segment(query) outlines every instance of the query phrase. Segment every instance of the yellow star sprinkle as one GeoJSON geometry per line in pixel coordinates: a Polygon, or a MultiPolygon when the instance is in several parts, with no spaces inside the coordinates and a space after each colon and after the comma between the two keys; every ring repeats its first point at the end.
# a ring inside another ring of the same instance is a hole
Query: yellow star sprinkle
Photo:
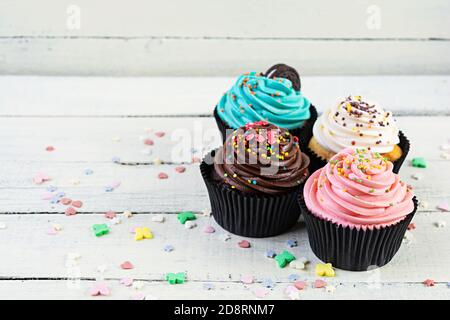
{"type": "Polygon", "coordinates": [[[331,263],[328,263],[324,264],[316,264],[315,271],[316,275],[322,277],[333,277],[335,276],[335,272],[333,268],[331,263]]]}

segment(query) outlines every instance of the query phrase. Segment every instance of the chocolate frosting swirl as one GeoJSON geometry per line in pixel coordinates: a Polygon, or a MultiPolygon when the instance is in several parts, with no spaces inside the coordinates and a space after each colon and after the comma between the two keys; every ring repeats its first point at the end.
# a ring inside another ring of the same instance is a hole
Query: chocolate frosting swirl
{"type": "Polygon", "coordinates": [[[299,74],[296,69],[285,64],[280,63],[274,65],[268,69],[264,75],[268,78],[273,78],[271,79],[280,78],[284,78],[290,80],[294,89],[299,92],[301,88],[301,83],[299,74]]]}
{"type": "Polygon", "coordinates": [[[309,174],[308,167],[310,161],[308,157],[300,151],[297,137],[293,136],[286,130],[264,121],[259,121],[238,129],[229,135],[224,145],[215,153],[213,179],[245,193],[268,194],[274,195],[284,193],[291,190],[304,182],[309,174]]]}

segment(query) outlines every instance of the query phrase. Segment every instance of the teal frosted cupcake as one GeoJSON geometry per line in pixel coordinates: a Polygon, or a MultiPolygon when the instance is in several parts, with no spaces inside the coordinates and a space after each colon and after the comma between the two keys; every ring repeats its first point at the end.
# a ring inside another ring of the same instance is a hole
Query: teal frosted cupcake
{"type": "Polygon", "coordinates": [[[293,68],[284,64],[277,64],[268,69],[266,73],[261,73],[251,72],[240,76],[231,89],[226,92],[219,101],[214,111],[215,118],[223,139],[225,141],[228,133],[248,123],[252,123],[258,121],[266,121],[279,127],[287,129],[295,136],[299,136],[300,132],[307,133],[306,138],[312,137],[312,128],[313,124],[317,118],[317,112],[315,108],[305,96],[301,92],[301,82],[298,72],[293,68]]]}

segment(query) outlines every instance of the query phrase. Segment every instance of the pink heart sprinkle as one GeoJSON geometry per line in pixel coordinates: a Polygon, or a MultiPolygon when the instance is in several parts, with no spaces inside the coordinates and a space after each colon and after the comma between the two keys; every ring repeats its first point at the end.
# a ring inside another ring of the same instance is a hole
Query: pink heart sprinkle
{"type": "Polygon", "coordinates": [[[247,240],[243,240],[239,242],[238,243],[239,247],[244,248],[250,248],[251,245],[250,244],[247,240]]]}
{"type": "Polygon", "coordinates": [[[209,225],[208,225],[204,227],[203,230],[205,233],[210,233],[208,234],[213,233],[215,232],[215,231],[214,227],[213,227],[209,225]]]}
{"type": "Polygon", "coordinates": [[[298,290],[302,290],[306,288],[307,284],[305,281],[298,281],[294,282],[295,289],[296,287],[298,290]]]}
{"type": "Polygon", "coordinates": [[[168,179],[168,175],[165,173],[162,172],[158,174],[158,178],[161,179],[168,179]]]}
{"type": "Polygon", "coordinates": [[[72,206],[76,207],[77,208],[81,208],[83,204],[80,200],[74,200],[76,201],[72,201],[72,206]]]}
{"type": "Polygon", "coordinates": [[[253,276],[249,275],[245,275],[241,277],[241,282],[245,284],[249,284],[253,283],[253,276]]]}
{"type": "Polygon", "coordinates": [[[144,142],[145,145],[149,145],[150,146],[154,145],[154,141],[150,139],[145,139],[144,142]]]}
{"type": "Polygon", "coordinates": [[[106,296],[110,294],[110,291],[105,282],[98,282],[94,284],[90,291],[91,296],[99,296],[101,295],[106,296]]]}
{"type": "Polygon", "coordinates": [[[52,146],[47,146],[46,149],[46,151],[51,152],[55,150],[56,149],[52,146]]]}
{"type": "Polygon", "coordinates": [[[105,217],[108,219],[112,219],[116,217],[116,212],[112,211],[109,211],[105,213],[105,217]]]}
{"type": "Polygon", "coordinates": [[[132,263],[128,261],[126,261],[120,265],[122,269],[126,270],[133,269],[134,267],[132,263]]]}
{"type": "Polygon", "coordinates": [[[128,287],[132,285],[133,283],[133,279],[131,278],[122,278],[120,281],[121,284],[128,287]]]}
{"type": "Polygon", "coordinates": [[[61,198],[59,202],[64,205],[68,205],[71,204],[72,200],[68,198],[61,198]]]}
{"type": "Polygon", "coordinates": [[[448,203],[444,202],[441,203],[436,207],[440,210],[445,212],[449,212],[450,211],[450,207],[448,203]]]}
{"type": "Polygon", "coordinates": [[[76,215],[77,211],[75,208],[71,207],[67,207],[65,211],[65,215],[67,216],[71,216],[76,215]]]}
{"type": "Polygon", "coordinates": [[[327,286],[327,283],[324,281],[320,279],[316,279],[318,280],[315,280],[314,284],[314,288],[323,288],[327,286]]]}
{"type": "Polygon", "coordinates": [[[184,173],[186,170],[186,168],[182,166],[178,166],[180,167],[176,167],[175,170],[177,173],[184,173]]]}
{"type": "Polygon", "coordinates": [[[47,181],[51,180],[51,178],[47,175],[43,173],[37,173],[33,178],[33,182],[36,184],[41,184],[47,181]]]}
{"type": "Polygon", "coordinates": [[[265,288],[257,288],[254,292],[256,297],[259,298],[264,298],[269,292],[269,290],[265,288]]]}
{"type": "Polygon", "coordinates": [[[159,137],[160,138],[164,136],[165,134],[165,132],[159,131],[160,132],[155,132],[155,136],[159,137]]]}
{"type": "Polygon", "coordinates": [[[119,181],[114,181],[110,186],[114,189],[118,188],[121,184],[121,182],[119,181]]]}

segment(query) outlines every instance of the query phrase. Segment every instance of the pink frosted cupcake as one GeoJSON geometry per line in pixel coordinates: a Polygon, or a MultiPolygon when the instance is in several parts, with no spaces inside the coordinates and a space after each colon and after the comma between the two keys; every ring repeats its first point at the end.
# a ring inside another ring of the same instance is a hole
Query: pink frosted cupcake
{"type": "Polygon", "coordinates": [[[410,187],[400,180],[399,176],[393,172],[393,164],[378,153],[369,151],[365,149],[355,149],[347,148],[335,155],[326,166],[316,171],[307,181],[303,191],[304,198],[300,198],[300,204],[304,213],[310,244],[314,252],[322,261],[332,263],[335,267],[348,270],[366,271],[370,266],[383,266],[391,260],[398,250],[400,246],[408,225],[414,216],[417,206],[417,202],[410,187]]]}

